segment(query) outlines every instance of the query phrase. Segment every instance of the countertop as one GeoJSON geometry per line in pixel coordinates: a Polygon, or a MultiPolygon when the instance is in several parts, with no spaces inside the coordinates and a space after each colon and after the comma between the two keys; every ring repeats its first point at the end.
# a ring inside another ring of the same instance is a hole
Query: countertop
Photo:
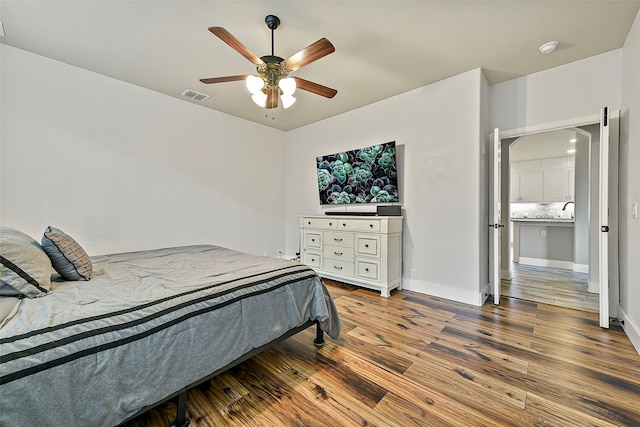
{"type": "Polygon", "coordinates": [[[527,223],[545,223],[566,224],[575,224],[575,218],[510,218],[510,221],[514,222],[527,223]]]}

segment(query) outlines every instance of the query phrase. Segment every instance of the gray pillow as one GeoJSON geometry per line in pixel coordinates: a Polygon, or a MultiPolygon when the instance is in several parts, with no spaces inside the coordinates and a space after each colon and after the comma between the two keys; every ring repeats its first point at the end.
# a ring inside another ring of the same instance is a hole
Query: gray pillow
{"type": "Polygon", "coordinates": [[[45,295],[51,287],[52,263],[38,242],[21,231],[8,227],[0,226],[0,296],[8,296],[20,298],[31,298],[45,295]]]}
{"type": "Polygon", "coordinates": [[[42,240],[42,247],[51,260],[53,267],[60,275],[64,279],[69,281],[90,280],[92,273],[92,264],[88,255],[85,251],[71,236],[56,228],[49,226],[45,231],[42,240]]]}

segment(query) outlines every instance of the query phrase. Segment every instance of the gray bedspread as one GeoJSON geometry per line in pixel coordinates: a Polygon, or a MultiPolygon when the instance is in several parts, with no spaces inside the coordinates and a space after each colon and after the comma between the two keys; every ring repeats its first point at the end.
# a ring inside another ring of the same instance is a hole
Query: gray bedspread
{"type": "Polygon", "coordinates": [[[338,338],[340,323],[333,300],[322,282],[310,268],[295,262],[246,254],[215,246],[189,246],[93,257],[93,279],[87,282],[54,282],[51,292],[46,297],[22,300],[13,317],[0,329],[0,426],[111,426],[119,424],[146,406],[153,404],[225,366],[244,354],[267,343],[309,320],[316,320],[331,337],[338,338]]]}

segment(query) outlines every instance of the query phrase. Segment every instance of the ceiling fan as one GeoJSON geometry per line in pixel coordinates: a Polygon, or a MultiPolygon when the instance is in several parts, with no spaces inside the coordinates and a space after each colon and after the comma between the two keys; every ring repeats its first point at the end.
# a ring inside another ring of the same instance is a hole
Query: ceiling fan
{"type": "Polygon", "coordinates": [[[231,47],[255,65],[258,75],[240,75],[200,79],[201,82],[207,84],[245,80],[249,91],[253,94],[252,98],[256,104],[269,109],[277,108],[279,96],[282,100],[284,109],[290,106],[296,101],[292,95],[296,88],[303,90],[328,98],[332,98],[337,94],[337,90],[297,77],[288,77],[289,74],[335,51],[334,45],[324,37],[286,59],[274,55],[274,32],[280,24],[280,19],[272,14],[265,17],[265,23],[271,31],[271,55],[258,57],[223,27],[209,27],[209,31],[231,47]]]}

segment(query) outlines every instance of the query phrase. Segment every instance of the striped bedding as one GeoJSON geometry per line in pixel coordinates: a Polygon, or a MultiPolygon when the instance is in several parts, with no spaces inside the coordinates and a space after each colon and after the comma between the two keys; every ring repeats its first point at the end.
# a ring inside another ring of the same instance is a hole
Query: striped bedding
{"type": "Polygon", "coordinates": [[[42,298],[23,299],[14,315],[0,330],[0,426],[111,426],[119,424],[139,411],[194,383],[246,353],[267,343],[309,320],[317,320],[324,331],[334,338],[339,336],[340,323],[332,298],[317,275],[306,266],[290,261],[251,255],[219,247],[200,245],[92,257],[93,279],[87,282],[54,282],[51,292],[42,298]]]}

